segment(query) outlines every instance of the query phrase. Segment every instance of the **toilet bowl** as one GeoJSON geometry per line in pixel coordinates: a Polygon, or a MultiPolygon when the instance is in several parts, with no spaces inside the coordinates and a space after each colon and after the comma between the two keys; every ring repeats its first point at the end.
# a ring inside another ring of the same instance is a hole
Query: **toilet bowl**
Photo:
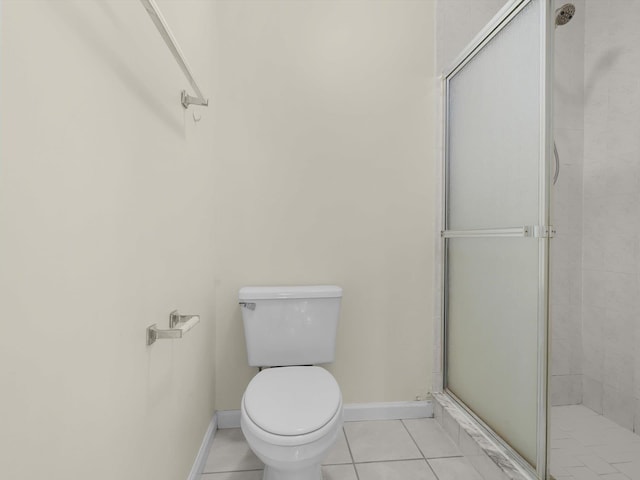
{"type": "Polygon", "coordinates": [[[263,370],[252,379],[243,396],[241,408],[241,428],[250,447],[265,465],[263,480],[321,480],[321,464],[335,442],[343,422],[342,398],[338,384],[331,374],[323,368],[315,366],[289,366],[263,370]]]}

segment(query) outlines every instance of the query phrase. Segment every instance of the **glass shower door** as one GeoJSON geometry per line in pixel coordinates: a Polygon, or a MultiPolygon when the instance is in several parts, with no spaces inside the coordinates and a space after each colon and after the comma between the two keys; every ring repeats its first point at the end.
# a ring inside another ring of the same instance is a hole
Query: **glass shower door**
{"type": "Polygon", "coordinates": [[[519,456],[525,466],[542,478],[546,475],[546,349],[548,297],[548,165],[549,153],[550,71],[552,27],[550,23],[551,2],[546,0],[515,0],[509,3],[454,67],[445,74],[446,109],[445,176],[445,258],[444,262],[445,390],[519,456]]]}

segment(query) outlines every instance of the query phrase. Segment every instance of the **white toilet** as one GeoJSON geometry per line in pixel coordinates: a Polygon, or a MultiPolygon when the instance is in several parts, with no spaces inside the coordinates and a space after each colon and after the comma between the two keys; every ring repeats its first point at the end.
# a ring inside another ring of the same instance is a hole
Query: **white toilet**
{"type": "Polygon", "coordinates": [[[249,364],[258,367],[279,367],[262,369],[250,382],[243,396],[241,408],[241,428],[251,449],[266,464],[262,480],[321,480],[321,464],[335,441],[343,423],[343,409],[340,389],[334,377],[325,369],[314,365],[334,362],[336,335],[342,289],[336,286],[299,286],[295,287],[242,287],[238,293],[242,312],[249,364]]]}

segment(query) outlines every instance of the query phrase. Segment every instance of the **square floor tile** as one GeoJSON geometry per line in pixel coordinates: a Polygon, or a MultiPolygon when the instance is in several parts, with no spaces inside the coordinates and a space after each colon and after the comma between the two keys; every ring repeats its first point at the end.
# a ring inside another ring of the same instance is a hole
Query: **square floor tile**
{"type": "Polygon", "coordinates": [[[377,462],[356,464],[356,468],[360,480],[438,480],[435,476],[425,460],[420,460],[397,461],[385,462],[377,462]]]}
{"type": "Polygon", "coordinates": [[[459,457],[455,457],[451,458],[430,459],[428,461],[439,480],[483,480],[477,471],[472,466],[467,459],[459,457]]]}
{"type": "Polygon", "coordinates": [[[200,480],[262,480],[263,473],[261,469],[256,471],[231,472],[204,474],[200,477],[200,480]]]}
{"type": "Polygon", "coordinates": [[[632,480],[640,480],[640,459],[637,461],[626,463],[614,464],[613,466],[619,470],[622,473],[627,476],[632,480]]]}
{"type": "Polygon", "coordinates": [[[346,422],[344,428],[355,463],[361,462],[395,460],[418,459],[423,458],[408,432],[400,420],[389,420],[385,421],[346,422]]]}
{"type": "Polygon", "coordinates": [[[263,463],[257,458],[248,445],[240,429],[221,429],[216,432],[203,472],[203,473],[222,472],[228,472],[244,470],[258,470],[263,468],[263,463]]]}
{"type": "Polygon", "coordinates": [[[568,407],[553,407],[551,412],[552,420],[552,429],[559,430],[568,434],[568,438],[553,440],[550,460],[551,472],[558,479],[563,475],[569,475],[577,480],[640,480],[640,436],[636,435],[581,404],[568,407]],[[636,470],[633,465],[639,465],[636,470]]]}
{"type": "Polygon", "coordinates": [[[590,470],[599,475],[609,474],[616,473],[620,473],[616,469],[606,462],[597,456],[592,454],[592,455],[581,456],[577,456],[578,460],[579,460],[590,470]]]}
{"type": "Polygon", "coordinates": [[[338,436],[336,441],[323,463],[323,465],[348,464],[352,463],[352,460],[348,445],[345,436],[344,432],[342,429],[338,432],[338,436]]]}
{"type": "Polygon", "coordinates": [[[640,446],[633,444],[624,445],[623,443],[618,445],[609,445],[593,447],[591,451],[599,457],[611,464],[632,462],[636,459],[640,458],[640,446]]]}
{"type": "Polygon", "coordinates": [[[424,456],[427,458],[449,457],[462,455],[459,449],[438,423],[433,419],[413,419],[409,420],[403,420],[403,422],[424,456]]]}
{"type": "Polygon", "coordinates": [[[567,467],[566,470],[571,476],[577,480],[599,480],[600,476],[596,474],[592,471],[586,467],[567,467]]]}
{"type": "Polygon", "coordinates": [[[353,463],[346,465],[330,465],[322,467],[322,474],[323,480],[358,480],[353,463]]]}

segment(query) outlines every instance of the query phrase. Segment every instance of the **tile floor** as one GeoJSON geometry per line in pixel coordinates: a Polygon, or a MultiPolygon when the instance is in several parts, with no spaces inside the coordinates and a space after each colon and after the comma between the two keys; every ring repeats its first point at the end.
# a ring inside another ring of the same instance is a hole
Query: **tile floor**
{"type": "Polygon", "coordinates": [[[553,407],[551,421],[551,473],[558,480],[640,480],[640,436],[622,427],[582,405],[553,407]]]}
{"type": "MultiPolygon", "coordinates": [[[[344,427],[335,445],[329,454],[322,468],[324,480],[482,480],[480,476],[462,455],[456,446],[433,418],[423,419],[355,422],[345,422],[344,427]]],[[[217,430],[204,470],[201,480],[261,480],[263,465],[248,447],[240,429],[217,430]]]]}

